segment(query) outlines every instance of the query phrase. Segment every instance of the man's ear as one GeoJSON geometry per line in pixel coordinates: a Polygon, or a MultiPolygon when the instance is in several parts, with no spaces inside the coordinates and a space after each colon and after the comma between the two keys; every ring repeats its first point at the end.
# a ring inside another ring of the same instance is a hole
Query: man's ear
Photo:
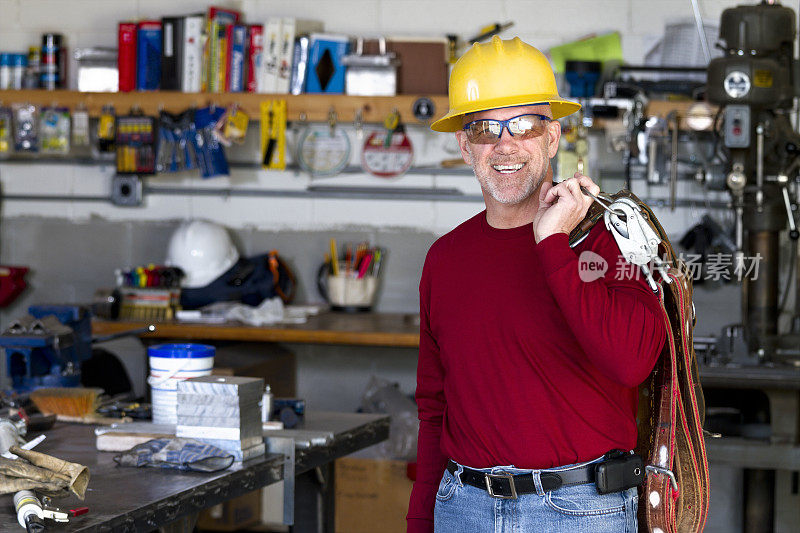
{"type": "Polygon", "coordinates": [[[553,158],[556,155],[559,145],[561,133],[561,127],[560,123],[556,120],[551,120],[547,126],[547,132],[549,144],[548,147],[549,158],[553,158]]]}
{"type": "Polygon", "coordinates": [[[467,165],[472,165],[472,159],[467,139],[466,134],[463,130],[455,131],[456,138],[461,152],[462,158],[467,165]]]}

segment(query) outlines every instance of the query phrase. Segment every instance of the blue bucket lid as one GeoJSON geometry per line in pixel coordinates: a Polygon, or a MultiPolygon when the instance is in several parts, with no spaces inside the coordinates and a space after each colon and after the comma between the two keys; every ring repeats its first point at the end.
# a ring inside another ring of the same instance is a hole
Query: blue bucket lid
{"type": "Polygon", "coordinates": [[[148,355],[152,357],[171,358],[200,358],[213,357],[215,354],[215,347],[208,345],[187,343],[185,344],[176,343],[174,344],[164,344],[152,346],[148,348],[148,355]]]}

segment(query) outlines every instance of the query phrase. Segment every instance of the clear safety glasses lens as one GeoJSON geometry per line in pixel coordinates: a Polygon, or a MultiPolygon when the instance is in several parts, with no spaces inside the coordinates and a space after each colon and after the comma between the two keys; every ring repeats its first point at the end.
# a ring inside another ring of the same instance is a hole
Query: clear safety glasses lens
{"type": "Polygon", "coordinates": [[[507,127],[512,136],[521,140],[531,139],[543,135],[549,120],[547,117],[541,117],[537,115],[523,115],[510,119],[506,122],[490,119],[486,119],[474,121],[466,126],[465,129],[469,142],[476,144],[494,144],[500,139],[504,125],[507,124],[507,127]]]}

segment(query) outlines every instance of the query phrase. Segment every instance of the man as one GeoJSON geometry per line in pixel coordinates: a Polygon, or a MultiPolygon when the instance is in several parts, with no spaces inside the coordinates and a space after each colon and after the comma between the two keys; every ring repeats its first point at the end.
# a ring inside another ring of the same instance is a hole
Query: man
{"type": "Polygon", "coordinates": [[[474,45],[454,66],[449,85],[450,112],[431,126],[435,131],[454,131],[466,163],[470,164],[482,188],[486,209],[435,242],[428,253],[420,282],[420,348],[416,397],[420,420],[417,475],[407,516],[409,532],[636,532],[637,488],[599,495],[594,480],[594,467],[610,450],[631,450],[636,444],[637,387],[651,372],[665,338],[658,300],[638,273],[626,265],[613,238],[601,223],[596,225],[583,242],[571,249],[567,235],[584,218],[592,200],[580,187],[597,194],[598,186],[581,174],[553,186],[549,163],[557,150],[561,133],[558,119],[578,110],[580,106],[559,97],[550,64],[541,52],[517,39],[493,38],[490,43],[474,45]],[[605,272],[580,271],[581,258],[607,268],[605,272]]]}

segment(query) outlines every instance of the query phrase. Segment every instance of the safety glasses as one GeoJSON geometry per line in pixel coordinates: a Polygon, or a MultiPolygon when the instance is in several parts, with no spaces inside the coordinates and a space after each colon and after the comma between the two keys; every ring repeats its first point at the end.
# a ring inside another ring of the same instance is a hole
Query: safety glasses
{"type": "Polygon", "coordinates": [[[542,135],[551,119],[545,115],[537,114],[523,114],[506,120],[484,119],[476,120],[466,124],[463,128],[470,143],[475,144],[494,144],[501,138],[503,129],[507,129],[510,135],[520,140],[532,139],[542,135]]]}

